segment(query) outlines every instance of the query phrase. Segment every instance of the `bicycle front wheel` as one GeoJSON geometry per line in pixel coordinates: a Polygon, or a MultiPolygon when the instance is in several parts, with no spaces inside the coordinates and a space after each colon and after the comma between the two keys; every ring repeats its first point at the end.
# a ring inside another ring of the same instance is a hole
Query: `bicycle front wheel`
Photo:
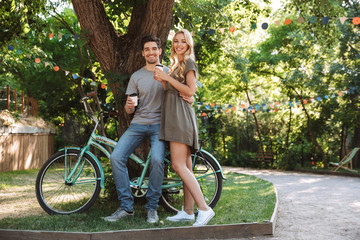
{"type": "Polygon", "coordinates": [[[66,150],[68,151],[63,150],[57,153],[48,159],[39,172],[36,181],[36,194],[38,202],[45,211],[50,214],[61,214],[65,215],[75,213],[80,213],[91,207],[96,200],[100,192],[100,170],[95,160],[87,154],[83,156],[78,167],[76,169],[74,176],[71,180],[66,181],[66,177],[73,171],[77,162],[80,151],[73,149],[66,150]]]}
{"type": "MultiPolygon", "coordinates": [[[[193,170],[193,172],[198,181],[206,202],[211,208],[214,208],[220,198],[222,190],[222,176],[219,167],[209,155],[203,152],[197,152],[196,155],[192,154],[192,159],[195,163],[193,170]]],[[[184,193],[182,185],[176,187],[164,188],[160,200],[160,204],[168,211],[176,213],[176,212],[180,211],[184,203],[184,193]]],[[[182,180],[174,172],[169,165],[168,167],[168,176],[164,180],[164,186],[167,185],[179,183],[182,180]]]]}

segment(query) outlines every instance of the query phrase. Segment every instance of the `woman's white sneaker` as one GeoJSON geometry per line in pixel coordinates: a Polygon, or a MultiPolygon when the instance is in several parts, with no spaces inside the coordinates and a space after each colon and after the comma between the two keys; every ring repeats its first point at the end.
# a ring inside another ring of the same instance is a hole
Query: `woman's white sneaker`
{"type": "Polygon", "coordinates": [[[202,226],[207,224],[215,215],[214,210],[213,212],[212,208],[207,209],[209,210],[204,211],[200,210],[198,211],[198,215],[196,221],[193,225],[194,226],[202,226]]]}
{"type": "Polygon", "coordinates": [[[194,213],[190,215],[185,212],[185,211],[181,210],[182,211],[178,211],[176,215],[169,217],[166,218],[166,220],[174,222],[185,221],[194,221],[195,219],[194,213]]]}

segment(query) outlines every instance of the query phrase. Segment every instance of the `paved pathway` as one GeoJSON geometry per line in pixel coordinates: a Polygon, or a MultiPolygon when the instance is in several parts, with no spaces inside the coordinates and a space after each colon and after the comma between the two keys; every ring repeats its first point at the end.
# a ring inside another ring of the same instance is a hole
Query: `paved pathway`
{"type": "Polygon", "coordinates": [[[250,239],[273,240],[341,240],[360,240],[360,178],[328,175],[321,175],[304,173],[286,172],[270,170],[253,170],[238,168],[225,167],[223,169],[255,176],[262,178],[273,183],[277,190],[279,198],[279,203],[277,219],[274,237],[255,237],[250,239]]]}

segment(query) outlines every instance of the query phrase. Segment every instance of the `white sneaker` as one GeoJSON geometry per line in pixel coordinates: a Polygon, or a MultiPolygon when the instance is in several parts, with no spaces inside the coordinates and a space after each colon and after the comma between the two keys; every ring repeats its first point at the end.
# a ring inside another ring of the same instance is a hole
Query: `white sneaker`
{"type": "Polygon", "coordinates": [[[117,210],[111,215],[103,218],[103,220],[110,222],[114,222],[122,218],[129,216],[133,216],[135,212],[129,213],[124,210],[119,208],[118,210],[117,210]]]}
{"type": "Polygon", "coordinates": [[[158,222],[159,218],[158,217],[157,210],[153,209],[149,209],[151,210],[148,210],[147,218],[147,222],[152,223],[154,223],[158,222]]]}
{"type": "Polygon", "coordinates": [[[215,215],[214,211],[209,206],[209,209],[205,211],[200,210],[198,211],[198,215],[196,221],[193,225],[194,226],[202,226],[207,224],[210,220],[210,219],[214,217],[215,215]]]}
{"type": "Polygon", "coordinates": [[[169,217],[166,218],[166,220],[174,222],[185,221],[194,221],[195,219],[194,213],[190,215],[185,212],[185,211],[181,210],[182,211],[178,211],[176,215],[169,217]]]}

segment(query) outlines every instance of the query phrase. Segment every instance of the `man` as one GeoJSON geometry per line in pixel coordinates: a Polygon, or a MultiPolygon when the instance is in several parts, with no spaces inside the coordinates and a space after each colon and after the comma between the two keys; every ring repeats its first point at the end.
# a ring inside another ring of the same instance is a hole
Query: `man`
{"type": "MultiPolygon", "coordinates": [[[[154,80],[153,73],[157,63],[159,65],[159,57],[162,52],[160,45],[160,39],[154,36],[146,36],[141,40],[142,50],[142,55],[145,59],[146,63],[144,67],[132,74],[126,92],[128,96],[125,106],[125,111],[129,114],[135,113],[133,118],[129,127],[121,137],[110,157],[118,198],[120,201],[120,208],[114,212],[111,216],[105,217],[104,220],[113,222],[125,217],[134,215],[133,206],[134,201],[129,183],[129,178],[126,163],[130,155],[140,144],[146,137],[149,137],[151,146],[151,162],[148,191],[146,196],[147,200],[146,208],[148,212],[146,220],[150,223],[156,223],[158,220],[157,209],[159,199],[162,193],[161,188],[164,171],[164,166],[165,142],[159,140],[159,135],[161,112],[162,103],[164,91],[161,82],[154,80]],[[136,93],[139,98],[137,109],[135,109],[135,103],[129,95],[136,93]]],[[[182,96],[187,102],[192,102],[193,98],[182,96]]],[[[168,73],[169,69],[165,66],[164,71],[168,73]]]]}

